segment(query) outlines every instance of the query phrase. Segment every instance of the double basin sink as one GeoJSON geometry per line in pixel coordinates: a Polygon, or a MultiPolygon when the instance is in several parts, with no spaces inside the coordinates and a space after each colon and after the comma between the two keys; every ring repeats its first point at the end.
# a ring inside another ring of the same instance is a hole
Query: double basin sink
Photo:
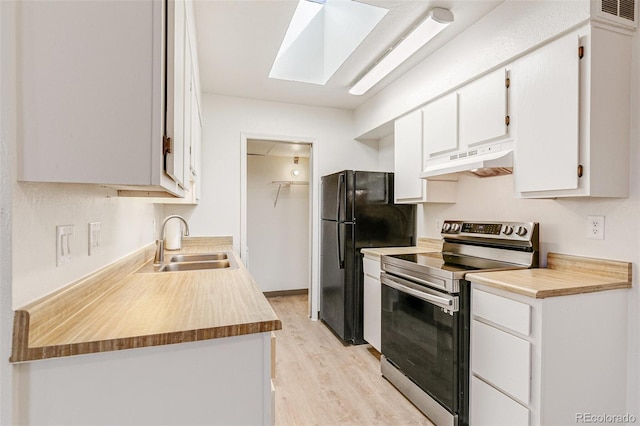
{"type": "Polygon", "coordinates": [[[237,265],[234,260],[232,254],[227,252],[213,252],[209,253],[178,254],[169,256],[167,261],[160,265],[153,265],[153,261],[145,265],[137,272],[174,272],[219,269],[236,269],[237,265]]]}

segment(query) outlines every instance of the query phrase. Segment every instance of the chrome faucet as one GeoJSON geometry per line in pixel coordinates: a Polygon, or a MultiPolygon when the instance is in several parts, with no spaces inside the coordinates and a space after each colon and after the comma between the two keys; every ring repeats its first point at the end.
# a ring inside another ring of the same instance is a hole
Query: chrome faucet
{"type": "Polygon", "coordinates": [[[154,258],[154,265],[161,265],[164,261],[164,249],[165,227],[166,223],[171,219],[175,218],[180,220],[185,224],[184,236],[189,236],[189,226],[186,220],[182,216],[178,215],[168,215],[164,220],[161,227],[160,236],[158,240],[156,240],[156,250],[154,258]]]}

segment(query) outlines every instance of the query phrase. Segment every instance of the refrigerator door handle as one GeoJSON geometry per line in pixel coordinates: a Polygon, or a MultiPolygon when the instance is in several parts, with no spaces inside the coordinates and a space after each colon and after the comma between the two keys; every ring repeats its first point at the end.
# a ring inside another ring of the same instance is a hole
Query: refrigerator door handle
{"type": "Polygon", "coordinates": [[[337,237],[337,242],[338,248],[337,252],[338,260],[338,264],[340,269],[344,269],[344,260],[342,247],[341,228],[341,215],[340,217],[342,203],[342,199],[341,195],[343,190],[345,186],[345,173],[340,173],[338,180],[338,185],[336,205],[336,215],[337,237]]]}
{"type": "Polygon", "coordinates": [[[345,174],[341,173],[338,178],[338,186],[336,196],[336,215],[335,217],[337,222],[339,222],[344,219],[340,216],[342,204],[342,199],[341,194],[345,186],[345,174]]]}
{"type": "Polygon", "coordinates": [[[341,230],[340,228],[342,224],[341,222],[336,222],[337,236],[337,244],[338,248],[337,252],[339,269],[344,269],[344,259],[342,251],[341,230]]]}

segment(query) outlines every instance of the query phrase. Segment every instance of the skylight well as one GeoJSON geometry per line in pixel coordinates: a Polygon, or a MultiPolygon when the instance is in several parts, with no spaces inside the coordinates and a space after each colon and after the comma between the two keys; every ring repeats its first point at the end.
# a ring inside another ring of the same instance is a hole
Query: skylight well
{"type": "Polygon", "coordinates": [[[299,0],[298,5],[268,77],[278,79],[324,85],[388,12],[388,9],[348,0],[299,0]]]}

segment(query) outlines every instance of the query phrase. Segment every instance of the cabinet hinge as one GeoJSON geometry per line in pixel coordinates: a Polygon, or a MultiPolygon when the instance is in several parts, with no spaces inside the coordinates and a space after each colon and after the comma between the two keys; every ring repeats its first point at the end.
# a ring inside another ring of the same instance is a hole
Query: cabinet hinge
{"type": "Polygon", "coordinates": [[[508,126],[509,126],[510,122],[510,116],[506,115],[508,116],[505,116],[505,125],[508,126]]]}
{"type": "Polygon", "coordinates": [[[505,78],[505,87],[508,88],[510,87],[510,78],[506,77],[508,78],[505,78]]]}
{"type": "Polygon", "coordinates": [[[582,165],[578,165],[578,170],[577,168],[578,176],[578,177],[582,177],[583,175],[583,167],[582,165]]]}
{"type": "Polygon", "coordinates": [[[579,46],[578,51],[579,60],[580,59],[582,59],[584,55],[584,46],[579,46]]]}
{"type": "Polygon", "coordinates": [[[165,155],[172,152],[172,139],[169,137],[165,136],[163,136],[163,155],[165,155]]]}

